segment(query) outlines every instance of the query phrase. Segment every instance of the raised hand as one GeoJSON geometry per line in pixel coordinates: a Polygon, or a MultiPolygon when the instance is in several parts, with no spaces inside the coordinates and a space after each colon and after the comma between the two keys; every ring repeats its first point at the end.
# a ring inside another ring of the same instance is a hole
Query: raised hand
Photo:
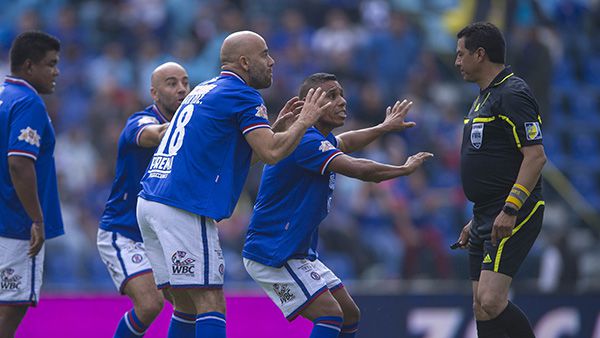
{"type": "Polygon", "coordinates": [[[281,132],[285,131],[297,120],[302,108],[305,102],[301,100],[296,96],[288,100],[284,106],[280,111],[275,121],[272,126],[273,132],[281,132]]]}
{"type": "Polygon", "coordinates": [[[382,127],[383,127],[388,131],[400,131],[404,129],[413,127],[417,124],[414,122],[409,122],[405,121],[405,117],[412,106],[414,102],[405,100],[401,101],[396,101],[393,107],[388,106],[386,110],[386,115],[385,119],[382,123],[382,127]]]}
{"type": "Polygon", "coordinates": [[[315,124],[318,120],[327,110],[330,106],[331,102],[326,103],[326,92],[319,87],[316,90],[312,88],[309,90],[304,101],[304,104],[299,115],[298,116],[298,120],[302,122],[306,126],[311,126],[315,124]]]}
{"type": "Polygon", "coordinates": [[[410,174],[414,172],[418,167],[422,165],[424,161],[435,156],[431,153],[427,152],[420,152],[416,154],[411,156],[407,159],[407,160],[404,165],[408,170],[408,174],[410,174]]]}

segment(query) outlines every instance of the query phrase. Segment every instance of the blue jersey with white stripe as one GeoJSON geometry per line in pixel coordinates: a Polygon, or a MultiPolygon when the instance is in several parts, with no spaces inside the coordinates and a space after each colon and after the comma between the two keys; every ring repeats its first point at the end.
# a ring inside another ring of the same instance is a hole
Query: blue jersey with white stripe
{"type": "Polygon", "coordinates": [[[0,152],[5,155],[0,163],[0,236],[24,240],[30,239],[30,232],[32,221],[27,214],[16,193],[9,173],[8,156],[23,156],[31,159],[35,162],[38,196],[44,217],[45,235],[48,239],[64,234],[63,224],[60,207],[54,158],[55,134],[44,103],[34,87],[23,79],[12,77],[6,77],[5,81],[0,87],[0,152]]]}
{"type": "Polygon", "coordinates": [[[251,160],[252,150],[243,135],[257,128],[270,128],[267,118],[267,113],[261,95],[234,73],[223,71],[219,77],[204,82],[195,87],[185,99],[174,116],[168,129],[153,157],[147,171],[142,180],[142,190],[139,195],[146,200],[154,201],[218,220],[230,217],[239,198],[248,173],[251,160]]]}
{"type": "Polygon", "coordinates": [[[142,239],[136,217],[136,206],[137,196],[141,189],[140,181],[157,147],[147,148],[139,146],[139,139],[144,129],[149,126],[169,122],[154,104],[141,111],[136,113],[129,117],[118,141],[118,155],[116,165],[116,174],[106,206],[100,221],[99,227],[104,230],[116,232],[139,243],[142,239]]]}
{"type": "Polygon", "coordinates": [[[337,148],[337,141],[334,135],[330,133],[326,137],[313,127],[308,129],[295,151],[285,159],[274,165],[265,165],[260,187],[243,250],[243,256],[268,266],[281,267],[287,260],[305,258],[312,260],[317,259],[318,226],[327,215],[330,209],[332,194],[335,184],[335,173],[327,170],[329,163],[337,156],[344,154],[337,148]]]}

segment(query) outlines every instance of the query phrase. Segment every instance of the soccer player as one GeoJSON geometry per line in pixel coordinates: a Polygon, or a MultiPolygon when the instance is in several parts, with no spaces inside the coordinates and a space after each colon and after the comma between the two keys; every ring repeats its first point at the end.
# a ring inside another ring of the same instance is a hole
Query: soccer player
{"type": "MultiPolygon", "coordinates": [[[[238,200],[250,166],[252,153],[266,163],[275,163],[289,155],[297,145],[307,128],[315,122],[327,107],[322,90],[310,90],[296,119],[285,131],[275,133],[271,130],[262,98],[257,90],[269,87],[272,81],[272,69],[274,62],[262,37],[253,31],[234,32],[223,41],[220,55],[222,70],[220,76],[202,83],[195,87],[182,103],[172,120],[143,178],[137,206],[137,214],[148,257],[151,263],[156,282],[159,287],[170,286],[176,305],[180,300],[191,301],[196,309],[196,337],[207,338],[225,337],[225,304],[222,287],[225,264],[218,237],[217,222],[230,216],[238,200]]],[[[289,101],[287,107],[299,103],[296,98],[289,101]]]]}
{"type": "Polygon", "coordinates": [[[526,316],[516,305],[507,300],[512,279],[531,248],[541,229],[544,209],[541,181],[541,171],[546,161],[542,140],[541,119],[538,105],[527,84],[513,73],[510,67],[505,65],[505,41],[498,28],[488,23],[474,23],[461,30],[458,34],[455,64],[465,81],[477,83],[481,91],[464,120],[464,129],[461,154],[461,173],[464,191],[468,199],[474,203],[472,219],[464,226],[458,241],[459,246],[468,247],[475,316],[479,338],[507,337],[534,338],[534,333],[526,316]]]}
{"type": "MultiPolygon", "coordinates": [[[[119,291],[129,297],[134,304],[133,309],[125,313],[116,330],[115,337],[140,337],[160,312],[163,305],[163,296],[155,285],[149,260],[148,260],[136,218],[136,207],[137,195],[141,189],[140,181],[164,133],[177,109],[190,90],[188,75],[185,69],[177,63],[169,62],[157,67],[152,73],[150,93],[155,102],[143,110],[135,113],[128,119],[119,139],[116,173],[111,192],[99,225],[97,244],[100,255],[119,291]]],[[[175,311],[172,318],[170,329],[176,337],[193,337],[195,328],[195,319],[194,308],[187,304],[175,304],[175,311]]]]}
{"type": "Polygon", "coordinates": [[[386,133],[413,127],[415,122],[405,122],[405,116],[413,103],[405,100],[387,108],[386,118],[382,123],[369,128],[346,132],[338,136],[332,135],[332,130],[343,125],[346,117],[346,102],[343,89],[333,74],[317,73],[306,78],[300,89],[300,98],[306,96],[308,91],[318,88],[326,93],[327,102],[331,104],[325,114],[306,132],[296,150],[289,156],[277,164],[265,166],[257,199],[243,250],[244,264],[248,272],[260,285],[290,321],[300,315],[315,323],[310,338],[354,337],[358,329],[359,310],[340,280],[317,256],[318,227],[329,211],[337,173],[369,182],[378,182],[410,174],[433,154],[422,152],[409,157],[405,164],[400,166],[383,164],[366,159],[352,157],[345,154],[359,150],[386,133]]]}
{"type": "Polygon", "coordinates": [[[0,292],[0,338],[12,337],[30,305],[36,306],[42,281],[45,240],[64,234],[63,224],[60,207],[54,158],[55,133],[43,101],[39,94],[52,94],[55,89],[55,80],[59,73],[57,65],[59,60],[60,42],[54,37],[42,32],[32,31],[19,34],[13,42],[10,51],[10,74],[0,87],[0,150],[5,157],[0,163],[0,275],[2,285],[0,292]]]}

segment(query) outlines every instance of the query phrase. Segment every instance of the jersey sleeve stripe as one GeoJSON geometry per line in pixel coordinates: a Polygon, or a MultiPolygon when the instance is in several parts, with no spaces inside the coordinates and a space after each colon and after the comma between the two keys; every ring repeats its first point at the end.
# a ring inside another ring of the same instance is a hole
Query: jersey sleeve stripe
{"type": "Polygon", "coordinates": [[[7,156],[22,156],[32,158],[33,160],[37,160],[37,155],[33,153],[25,151],[19,150],[9,150],[7,156]]]}
{"type": "Polygon", "coordinates": [[[334,153],[330,155],[321,167],[320,173],[322,174],[320,175],[324,175],[325,171],[326,171],[327,167],[332,160],[339,155],[340,155],[344,154],[339,150],[334,153]]]}
{"type": "Polygon", "coordinates": [[[498,116],[512,127],[513,135],[514,136],[517,147],[519,150],[521,147],[521,142],[520,142],[516,128],[516,125],[506,116],[502,115],[498,115],[498,116]]]}
{"type": "Polygon", "coordinates": [[[140,128],[136,134],[135,141],[136,145],[140,146],[139,141],[140,137],[142,133],[148,126],[153,125],[154,124],[146,124],[140,128]]]}
{"type": "Polygon", "coordinates": [[[258,124],[254,124],[250,125],[243,129],[242,134],[244,135],[253,130],[261,128],[271,128],[269,124],[265,123],[260,123],[258,124]]]}

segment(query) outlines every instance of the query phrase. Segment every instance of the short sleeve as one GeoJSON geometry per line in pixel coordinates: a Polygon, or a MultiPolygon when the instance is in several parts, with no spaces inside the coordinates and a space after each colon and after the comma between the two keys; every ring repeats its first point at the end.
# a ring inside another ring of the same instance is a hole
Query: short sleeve
{"type": "Polygon", "coordinates": [[[139,147],[139,140],[143,130],[149,126],[153,125],[160,124],[157,118],[147,115],[137,115],[129,118],[123,131],[127,144],[133,144],[139,147]]]}
{"type": "Polygon", "coordinates": [[[529,91],[524,89],[522,90],[509,92],[503,95],[502,103],[506,121],[511,127],[512,138],[514,137],[518,148],[531,145],[542,144],[542,131],[541,127],[542,123],[537,103],[529,91]]]}
{"type": "Polygon", "coordinates": [[[25,156],[37,160],[41,145],[42,139],[45,129],[49,123],[49,119],[43,102],[38,98],[31,97],[15,103],[12,109],[12,117],[10,122],[9,131],[8,151],[7,156],[25,156]]]}
{"type": "Polygon", "coordinates": [[[270,128],[270,123],[269,125],[267,110],[261,97],[257,92],[246,91],[246,92],[240,94],[242,97],[236,111],[238,111],[237,118],[239,128],[243,135],[244,135],[253,130],[260,128],[270,128]]]}
{"type": "Polygon", "coordinates": [[[331,142],[321,135],[316,133],[311,133],[307,132],[294,152],[295,161],[300,166],[312,172],[323,175],[327,172],[327,168],[330,162],[336,157],[343,154],[337,147],[337,143],[334,137],[331,142]]]}

